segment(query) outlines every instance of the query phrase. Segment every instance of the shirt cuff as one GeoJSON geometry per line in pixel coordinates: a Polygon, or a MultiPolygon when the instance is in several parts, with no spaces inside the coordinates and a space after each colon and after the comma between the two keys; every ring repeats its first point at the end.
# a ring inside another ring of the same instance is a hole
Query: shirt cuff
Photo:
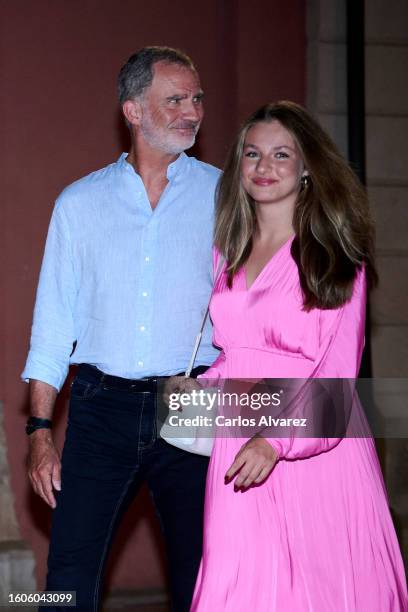
{"type": "Polygon", "coordinates": [[[29,355],[24,369],[21,375],[21,379],[25,382],[29,382],[30,379],[44,382],[54,387],[59,392],[65,381],[68,371],[68,364],[62,371],[57,367],[53,367],[46,363],[38,356],[34,357],[29,355]]]}

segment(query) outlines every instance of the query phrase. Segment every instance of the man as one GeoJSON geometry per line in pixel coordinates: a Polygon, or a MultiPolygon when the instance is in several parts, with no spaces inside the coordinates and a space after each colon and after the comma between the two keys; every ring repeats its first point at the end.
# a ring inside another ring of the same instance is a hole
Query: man
{"type": "MultiPolygon", "coordinates": [[[[35,491],[54,509],[47,579],[47,590],[72,590],[77,592],[77,608],[88,612],[99,609],[101,585],[106,558],[117,525],[143,481],[148,483],[164,532],[168,554],[173,610],[188,612],[201,554],[203,500],[207,459],[176,449],[161,439],[156,427],[156,377],[180,373],[186,368],[211,290],[211,255],[213,200],[219,170],[185,155],[184,151],[193,145],[203,116],[203,96],[197,71],[189,58],[179,51],[163,47],[147,47],[132,56],[123,67],[118,78],[119,100],[132,137],[132,149],[115,163],[72,184],[58,198],[49,229],[35,307],[31,346],[23,378],[30,381],[32,414],[26,429],[30,437],[30,478],[35,491]],[[50,430],[54,402],[67,374],[69,363],[81,364],[72,387],[69,420],[61,464],[50,430]]],[[[208,366],[216,356],[207,327],[196,361],[197,366],[208,366]]]]}

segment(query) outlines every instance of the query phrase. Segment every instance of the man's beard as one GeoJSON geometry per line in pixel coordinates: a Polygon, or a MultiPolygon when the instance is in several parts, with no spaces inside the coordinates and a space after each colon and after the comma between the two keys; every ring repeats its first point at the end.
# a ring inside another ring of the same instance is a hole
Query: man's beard
{"type": "Polygon", "coordinates": [[[181,122],[173,128],[158,128],[149,113],[145,111],[143,115],[143,119],[140,128],[143,137],[149,145],[166,153],[171,154],[178,154],[190,148],[194,145],[199,125],[195,125],[190,122],[181,122]],[[178,127],[192,127],[190,139],[179,134],[178,127]]]}

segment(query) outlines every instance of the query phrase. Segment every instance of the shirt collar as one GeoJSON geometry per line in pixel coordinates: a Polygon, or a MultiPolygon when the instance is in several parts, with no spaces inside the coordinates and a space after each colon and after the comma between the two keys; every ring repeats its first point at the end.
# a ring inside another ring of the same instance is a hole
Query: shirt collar
{"type": "Polygon", "coordinates": [[[182,152],[177,159],[168,166],[167,171],[167,177],[169,181],[172,178],[177,174],[185,171],[189,161],[189,157],[183,152],[182,152]]]}
{"type": "MultiPolygon", "coordinates": [[[[189,162],[189,158],[183,151],[175,161],[170,164],[167,169],[167,179],[170,180],[174,177],[181,172],[185,171],[189,162]]],[[[124,170],[130,170],[134,171],[133,166],[126,161],[127,152],[122,153],[117,161],[119,167],[124,170]]]]}

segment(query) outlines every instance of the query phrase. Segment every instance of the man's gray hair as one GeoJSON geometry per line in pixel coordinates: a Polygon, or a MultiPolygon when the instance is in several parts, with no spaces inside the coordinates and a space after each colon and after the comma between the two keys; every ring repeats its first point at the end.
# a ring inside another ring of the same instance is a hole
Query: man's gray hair
{"type": "Polygon", "coordinates": [[[155,63],[162,61],[182,65],[194,71],[196,70],[192,60],[180,50],[168,47],[158,46],[151,46],[143,48],[131,56],[121,69],[118,78],[118,93],[119,101],[122,106],[125,101],[141,96],[146,89],[151,85],[153,78],[153,67],[155,63]]]}

